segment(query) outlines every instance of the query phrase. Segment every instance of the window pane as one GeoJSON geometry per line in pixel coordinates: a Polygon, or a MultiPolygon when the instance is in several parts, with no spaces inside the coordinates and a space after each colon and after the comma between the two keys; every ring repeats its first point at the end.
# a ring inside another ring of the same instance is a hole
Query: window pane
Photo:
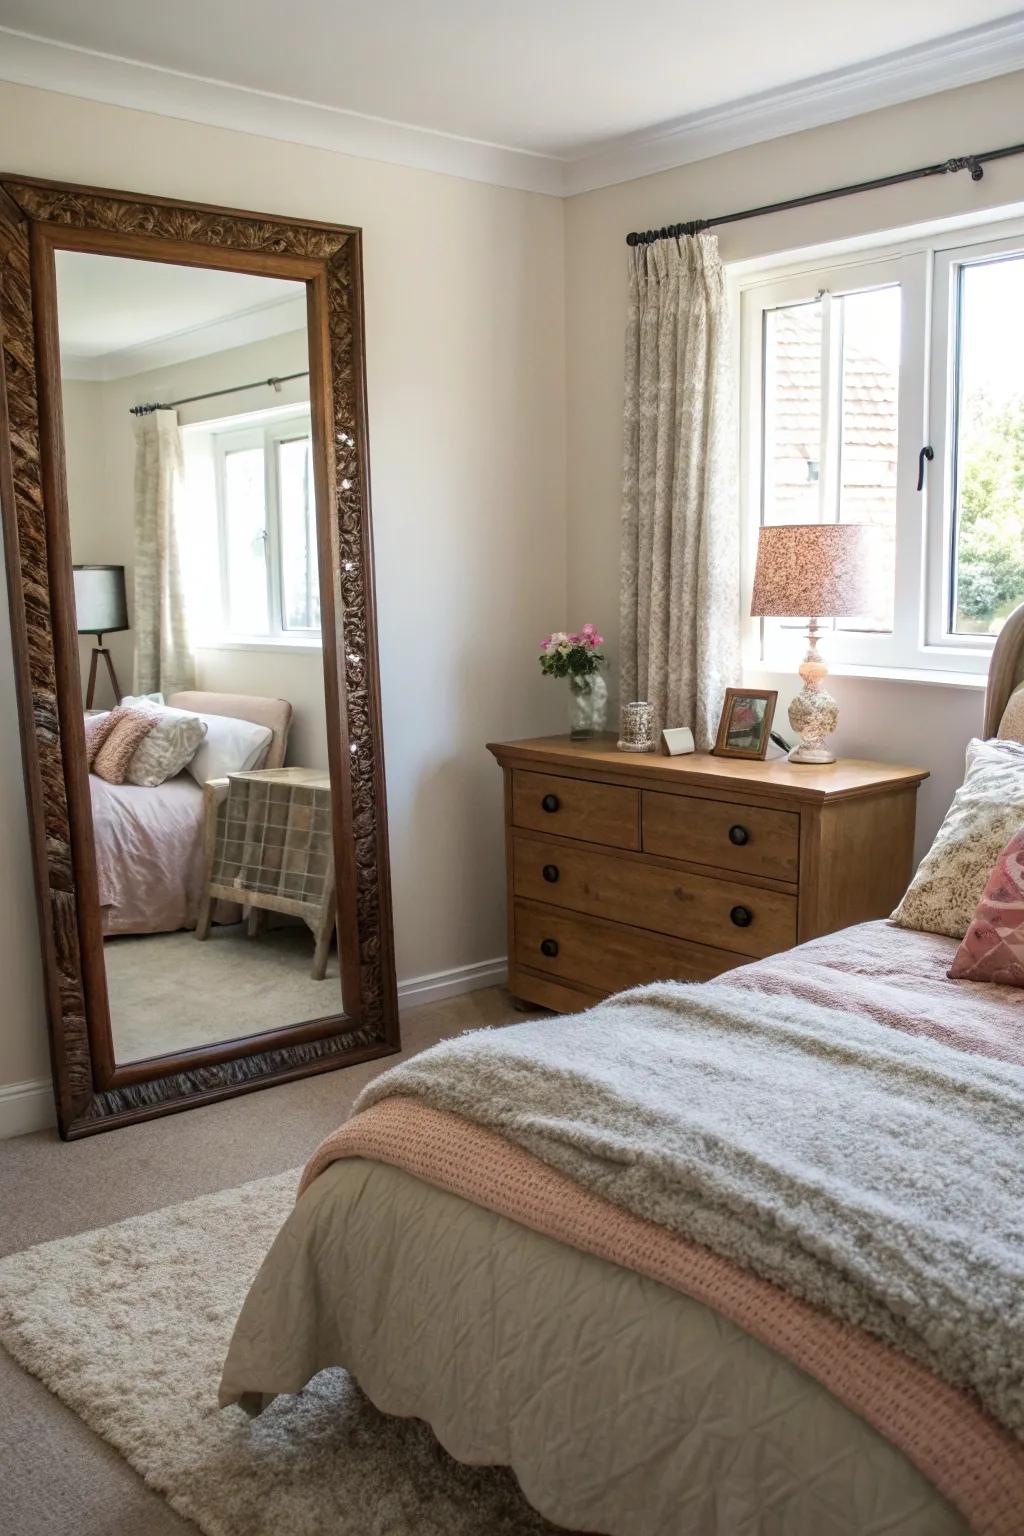
{"type": "Polygon", "coordinates": [[[278,465],[283,623],[286,629],[319,629],[320,621],[315,510],[312,476],[311,441],[306,436],[278,443],[278,465]]]}
{"type": "Polygon", "coordinates": [[[1024,388],[1021,381],[1021,359],[1024,354],[1024,257],[1017,257],[963,266],[960,277],[960,324],[955,447],[953,632],[960,634],[997,634],[1012,607],[1024,599],[1024,388]]]}
{"type": "Polygon", "coordinates": [[[837,627],[845,630],[892,631],[894,597],[901,306],[900,288],[894,286],[845,295],[832,300],[838,311],[837,339],[841,347],[840,408],[839,521],[874,525],[880,530],[877,539],[877,604],[874,612],[858,619],[837,621],[837,627]]]}
{"type": "Polygon", "coordinates": [[[822,414],[822,303],[815,301],[766,311],[764,322],[764,450],[762,520],[766,525],[819,521],[819,490],[822,414]]]}
{"type": "Polygon", "coordinates": [[[266,552],[266,527],[264,457],[261,447],[228,451],[224,458],[225,494],[225,538],[227,567],[229,626],[236,633],[266,634],[269,628],[266,552]]]}

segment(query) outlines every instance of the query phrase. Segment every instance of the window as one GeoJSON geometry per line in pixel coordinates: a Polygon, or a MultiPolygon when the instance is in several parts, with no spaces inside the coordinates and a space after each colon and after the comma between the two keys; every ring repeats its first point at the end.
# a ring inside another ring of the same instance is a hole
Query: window
{"type": "Polygon", "coordinates": [[[285,643],[320,639],[320,616],[316,522],[309,411],[291,408],[186,430],[186,514],[191,525],[193,618],[198,633],[231,639],[261,639],[285,643]]]}
{"type": "MultiPolygon", "coordinates": [[[[794,274],[749,280],[742,291],[742,441],[745,567],[750,580],[759,524],[831,521],[867,522],[876,528],[875,598],[870,613],[830,622],[829,661],[885,670],[984,672],[994,637],[1009,611],[1024,598],[1024,381],[1018,361],[1024,353],[1024,234],[997,242],[985,239],[950,250],[924,244],[877,258],[860,256],[794,274]]],[[[791,666],[801,621],[766,620],[759,626],[760,661],[767,666],[791,666]]]]}

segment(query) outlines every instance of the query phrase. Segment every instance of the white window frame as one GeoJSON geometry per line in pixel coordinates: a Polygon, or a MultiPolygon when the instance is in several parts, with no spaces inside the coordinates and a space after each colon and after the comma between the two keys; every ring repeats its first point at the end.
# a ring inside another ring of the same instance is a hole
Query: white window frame
{"type": "MultiPolygon", "coordinates": [[[[898,438],[896,564],[893,631],[888,634],[859,634],[841,629],[827,635],[827,657],[834,672],[983,684],[995,637],[950,634],[948,624],[952,555],[953,471],[951,450],[956,383],[955,318],[958,274],[963,265],[1002,254],[1024,253],[1024,219],[907,239],[889,247],[844,251],[832,256],[744,274],[733,281],[739,309],[741,555],[743,614],[748,614],[762,507],[763,316],[771,308],[815,298],[822,289],[837,295],[899,281],[903,290],[898,438]],[[930,444],[935,458],[925,466],[925,491],[916,492],[919,451],[930,444]]],[[[778,621],[744,620],[744,656],[749,671],[790,671],[799,649],[796,620],[783,631],[778,621]]]]}
{"type": "Polygon", "coordinates": [[[221,611],[218,637],[205,643],[220,646],[317,648],[322,644],[321,627],[285,626],[278,486],[278,444],[311,434],[311,416],[308,404],[256,413],[246,418],[201,424],[201,432],[208,433],[213,465],[213,480],[216,505],[217,549],[221,611]],[[254,447],[262,448],[264,456],[264,493],[266,510],[265,556],[267,587],[268,629],[256,634],[231,628],[230,579],[226,530],[226,487],[225,460],[231,452],[254,447]]]}

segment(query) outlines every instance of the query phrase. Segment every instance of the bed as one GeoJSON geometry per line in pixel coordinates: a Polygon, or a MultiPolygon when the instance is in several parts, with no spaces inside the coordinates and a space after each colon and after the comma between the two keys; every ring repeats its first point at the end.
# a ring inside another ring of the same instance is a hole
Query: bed
{"type": "MultiPolygon", "coordinates": [[[[89,776],[101,916],[104,936],[169,932],[195,926],[201,894],[204,791],[187,770],[155,788],[109,783],[93,774],[89,776]]],[[[263,767],[281,767],[284,762],[292,711],[288,702],[271,698],[200,691],[184,691],[170,695],[166,702],[173,708],[240,719],[268,727],[272,733],[263,767]]]]}
{"type": "MultiPolygon", "coordinates": [[[[529,1501],[559,1527],[616,1536],[869,1536],[962,1536],[967,1530],[1017,1536],[1024,1530],[1024,996],[1018,988],[947,980],[956,941],[883,923],[859,925],[697,986],[642,988],[569,1019],[541,1020],[449,1041],[397,1067],[364,1090],[352,1119],[318,1148],[304,1175],[298,1201],[247,1296],[224,1368],[220,1402],[256,1412],[273,1394],[299,1391],[322,1368],[346,1366],[380,1410],[424,1419],[458,1460],[512,1466],[529,1501]]],[[[1024,608],[1006,623],[990,668],[984,734],[994,735],[1010,692],[1024,679],[1024,608]]]]}

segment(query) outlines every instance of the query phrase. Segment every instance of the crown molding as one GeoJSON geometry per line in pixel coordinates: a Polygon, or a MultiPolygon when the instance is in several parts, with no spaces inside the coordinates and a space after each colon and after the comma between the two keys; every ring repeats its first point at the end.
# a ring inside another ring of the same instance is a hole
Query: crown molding
{"type": "Polygon", "coordinates": [[[161,68],[0,27],[0,79],[85,99],[402,166],[520,190],[562,195],[565,163],[557,158],[508,148],[161,68]]]}
{"type": "Polygon", "coordinates": [[[1024,69],[1024,12],[1019,11],[1004,18],[864,62],[750,96],[611,141],[567,165],[564,194],[573,195],[664,171],[720,154],[980,81],[1024,69]]]}
{"type": "Polygon", "coordinates": [[[103,353],[87,355],[61,349],[62,376],[82,382],[109,382],[208,356],[294,332],[304,332],[306,324],[306,299],[305,294],[247,308],[215,320],[195,325],[103,353]]]}
{"type": "Polygon", "coordinates": [[[0,27],[0,79],[131,109],[510,188],[565,197],[658,173],[723,153],[983,80],[1024,69],[1024,10],[1004,18],[867,61],[707,109],[609,141],[571,159],[513,149],[165,69],[0,27]]]}

